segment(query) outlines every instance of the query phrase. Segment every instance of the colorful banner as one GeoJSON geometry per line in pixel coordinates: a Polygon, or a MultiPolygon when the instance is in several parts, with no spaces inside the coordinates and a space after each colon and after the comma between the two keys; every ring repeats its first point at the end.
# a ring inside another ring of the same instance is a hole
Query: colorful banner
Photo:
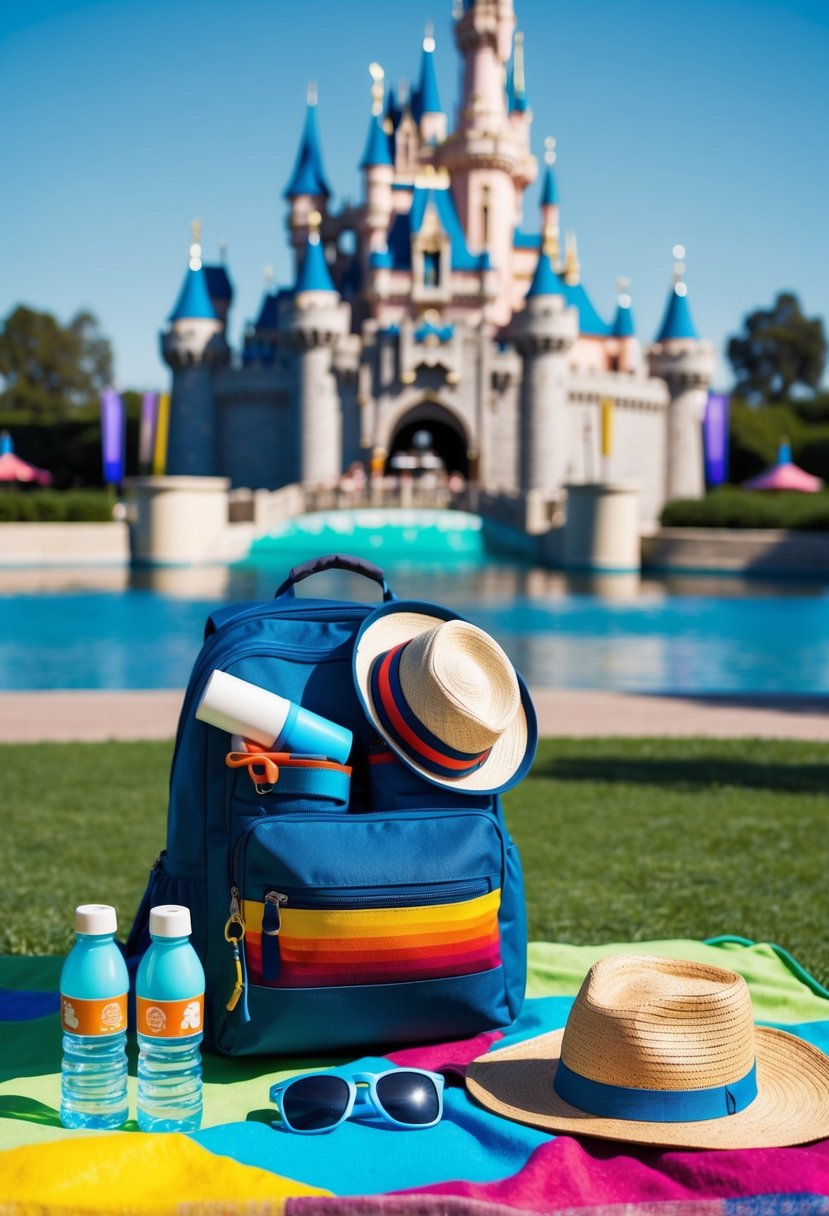
{"type": "Polygon", "coordinates": [[[727,481],[728,465],[729,397],[725,394],[709,392],[703,422],[703,438],[706,482],[708,486],[717,486],[727,481]]]}
{"type": "Polygon", "coordinates": [[[149,391],[143,394],[140,415],[139,440],[139,468],[142,473],[148,472],[153,461],[159,395],[155,392],[149,391]]]}
{"type": "Polygon", "coordinates": [[[166,468],[170,407],[170,394],[162,393],[159,398],[157,407],[154,448],[153,452],[152,471],[153,475],[164,475],[166,468]]]}
{"type": "Polygon", "coordinates": [[[126,423],[125,411],[121,397],[114,389],[106,389],[101,394],[101,427],[103,474],[104,481],[109,484],[120,484],[124,477],[125,469],[125,445],[126,423]]]}

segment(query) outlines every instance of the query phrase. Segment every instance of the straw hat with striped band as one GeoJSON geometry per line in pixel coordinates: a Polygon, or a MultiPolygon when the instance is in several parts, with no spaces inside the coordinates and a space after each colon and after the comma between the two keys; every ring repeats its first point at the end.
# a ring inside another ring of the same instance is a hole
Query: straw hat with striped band
{"type": "Polygon", "coordinates": [[[529,692],[501,647],[487,633],[442,607],[416,601],[390,601],[366,618],[356,639],[353,663],[355,686],[368,717],[398,756],[413,770],[433,784],[472,793],[497,793],[517,784],[530,769],[537,745],[536,717],[529,692]]]}
{"type": "Polygon", "coordinates": [[[564,1030],[539,1036],[478,1058],[467,1069],[466,1087],[485,1107],[517,1121],[557,1132],[593,1136],[631,1143],[697,1148],[754,1148],[793,1145],[829,1137],[829,1058],[811,1044],[781,1030],[754,1026],[750,993],[742,976],[710,965],[625,954],[603,960],[592,966],[575,1000],[564,1030]]]}

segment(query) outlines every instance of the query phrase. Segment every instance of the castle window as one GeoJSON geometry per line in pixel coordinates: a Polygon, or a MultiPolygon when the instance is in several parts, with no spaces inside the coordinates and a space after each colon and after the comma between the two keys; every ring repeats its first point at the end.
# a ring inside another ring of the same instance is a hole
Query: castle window
{"type": "Polygon", "coordinates": [[[440,251],[426,251],[423,253],[423,281],[425,287],[437,288],[440,284],[440,251]]]}

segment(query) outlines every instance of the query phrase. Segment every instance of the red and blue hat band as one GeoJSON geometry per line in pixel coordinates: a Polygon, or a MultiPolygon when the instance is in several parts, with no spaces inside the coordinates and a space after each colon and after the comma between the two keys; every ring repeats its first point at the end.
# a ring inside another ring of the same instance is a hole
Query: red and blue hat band
{"type": "Polygon", "coordinates": [[[408,642],[403,642],[377,659],[372,668],[370,677],[372,697],[376,714],[387,736],[414,762],[431,773],[445,777],[462,777],[480,768],[489,756],[491,748],[479,753],[465,753],[452,748],[432,733],[413,712],[406,700],[399,678],[399,666],[401,655],[408,642]]]}

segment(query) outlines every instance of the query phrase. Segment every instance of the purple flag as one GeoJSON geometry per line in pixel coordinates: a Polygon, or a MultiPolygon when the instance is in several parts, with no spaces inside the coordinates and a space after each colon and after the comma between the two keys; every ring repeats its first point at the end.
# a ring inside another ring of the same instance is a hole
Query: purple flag
{"type": "Polygon", "coordinates": [[[125,457],[125,413],[121,396],[113,389],[106,389],[101,394],[101,426],[103,469],[104,481],[110,484],[118,484],[123,480],[125,457]]]}
{"type": "Polygon", "coordinates": [[[139,465],[142,470],[146,471],[152,464],[155,443],[156,425],[159,395],[155,392],[149,391],[143,394],[140,417],[139,440],[139,465]]]}
{"type": "Polygon", "coordinates": [[[703,423],[703,434],[706,484],[710,486],[718,486],[727,480],[728,460],[729,398],[726,394],[709,392],[703,423]]]}

